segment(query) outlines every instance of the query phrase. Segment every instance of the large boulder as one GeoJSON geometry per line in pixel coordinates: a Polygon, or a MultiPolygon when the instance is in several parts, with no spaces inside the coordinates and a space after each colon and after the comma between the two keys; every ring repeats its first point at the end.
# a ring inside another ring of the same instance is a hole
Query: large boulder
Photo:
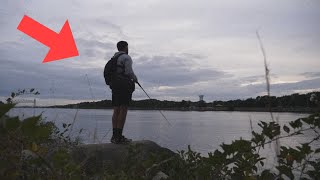
{"type": "Polygon", "coordinates": [[[176,155],[175,153],[168,149],[160,146],[153,141],[145,140],[140,141],[134,141],[128,144],[113,144],[109,143],[103,144],[91,144],[81,145],[77,147],[73,150],[73,159],[84,167],[86,172],[92,174],[98,171],[103,171],[106,169],[115,169],[113,170],[123,169],[131,163],[139,163],[143,162],[147,160],[151,157],[155,155],[160,156],[167,158],[176,155]]]}

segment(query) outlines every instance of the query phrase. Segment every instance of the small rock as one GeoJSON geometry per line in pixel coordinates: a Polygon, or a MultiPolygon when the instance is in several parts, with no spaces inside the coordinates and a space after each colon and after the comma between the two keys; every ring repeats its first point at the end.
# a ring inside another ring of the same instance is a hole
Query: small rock
{"type": "Polygon", "coordinates": [[[167,179],[168,177],[168,175],[167,175],[161,171],[159,171],[152,179],[152,180],[156,180],[167,179]]]}
{"type": "Polygon", "coordinates": [[[36,157],[38,156],[31,151],[26,149],[27,150],[22,150],[21,153],[21,158],[25,160],[28,159],[38,158],[36,157]]]}

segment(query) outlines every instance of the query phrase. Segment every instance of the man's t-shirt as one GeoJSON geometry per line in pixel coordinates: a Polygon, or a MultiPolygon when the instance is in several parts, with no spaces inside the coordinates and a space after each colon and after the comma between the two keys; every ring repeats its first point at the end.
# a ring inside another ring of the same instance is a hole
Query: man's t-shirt
{"type": "MultiPolygon", "coordinates": [[[[121,67],[117,67],[117,73],[121,76],[122,73],[127,76],[131,79],[132,79],[136,82],[138,82],[138,80],[133,70],[132,66],[133,62],[131,58],[128,54],[127,55],[126,53],[119,56],[117,61],[117,65],[122,66],[124,66],[124,69],[121,67]],[[122,71],[124,70],[124,72],[122,71]]],[[[118,52],[114,54],[116,55],[113,56],[116,56],[121,53],[125,53],[121,51],[118,52]]]]}

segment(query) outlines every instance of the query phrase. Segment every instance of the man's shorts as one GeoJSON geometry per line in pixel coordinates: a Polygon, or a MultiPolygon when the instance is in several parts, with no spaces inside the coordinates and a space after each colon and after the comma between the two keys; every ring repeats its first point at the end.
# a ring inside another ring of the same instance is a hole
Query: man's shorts
{"type": "Polygon", "coordinates": [[[128,106],[132,99],[132,92],[133,94],[135,83],[130,80],[122,78],[117,78],[112,81],[112,106],[128,106]]]}

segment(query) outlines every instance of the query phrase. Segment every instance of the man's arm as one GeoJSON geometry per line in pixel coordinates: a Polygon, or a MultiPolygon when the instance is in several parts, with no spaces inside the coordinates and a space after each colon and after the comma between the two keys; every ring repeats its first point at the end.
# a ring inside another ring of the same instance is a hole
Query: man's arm
{"type": "Polygon", "coordinates": [[[133,70],[132,66],[133,62],[130,56],[129,55],[125,58],[128,58],[124,61],[125,69],[125,74],[127,75],[136,82],[138,82],[138,80],[133,70]]]}

